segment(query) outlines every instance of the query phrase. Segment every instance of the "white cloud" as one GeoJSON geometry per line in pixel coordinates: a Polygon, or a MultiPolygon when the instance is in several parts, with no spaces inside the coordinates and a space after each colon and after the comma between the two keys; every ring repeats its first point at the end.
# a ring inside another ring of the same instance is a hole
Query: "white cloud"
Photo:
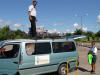
{"type": "Polygon", "coordinates": [[[7,25],[10,25],[11,23],[12,22],[8,21],[4,23],[7,25]]]}
{"type": "Polygon", "coordinates": [[[100,23],[100,15],[97,16],[97,21],[95,22],[100,23]]]}
{"type": "Polygon", "coordinates": [[[70,33],[70,30],[68,29],[65,31],[68,33],[70,33]]]}
{"type": "Polygon", "coordinates": [[[85,27],[85,25],[82,26],[77,23],[74,23],[73,26],[78,29],[82,29],[83,31],[87,31],[88,29],[89,28],[85,27]]]}
{"type": "Polygon", "coordinates": [[[0,28],[2,28],[4,26],[3,21],[4,20],[0,19],[0,28]]]}
{"type": "Polygon", "coordinates": [[[0,29],[2,25],[2,24],[1,22],[0,25],[0,29]]]}
{"type": "Polygon", "coordinates": [[[26,24],[25,23],[26,27],[30,27],[30,24],[26,24]]]}
{"type": "Polygon", "coordinates": [[[4,20],[0,19],[0,23],[4,22],[2,21],[4,20]]]}
{"type": "Polygon", "coordinates": [[[98,19],[100,19],[100,15],[98,15],[98,19]]]}
{"type": "Polygon", "coordinates": [[[73,16],[77,17],[88,16],[90,14],[86,13],[82,15],[76,14],[73,16]]]}
{"type": "Polygon", "coordinates": [[[74,31],[72,30],[67,29],[66,32],[67,33],[74,33],[74,31]]]}
{"type": "Polygon", "coordinates": [[[1,19],[0,20],[0,25],[2,29],[3,26],[10,25],[12,23],[9,21],[5,21],[1,19]]]}
{"type": "Polygon", "coordinates": [[[16,28],[12,29],[16,31],[18,29],[16,28]]]}
{"type": "Polygon", "coordinates": [[[96,23],[100,23],[100,19],[96,21],[98,22],[96,23]]]}
{"type": "Polygon", "coordinates": [[[17,23],[13,25],[16,27],[20,27],[22,25],[17,23]]]}
{"type": "Polygon", "coordinates": [[[48,19],[44,19],[45,22],[48,22],[48,19]]]}
{"type": "Polygon", "coordinates": [[[28,31],[26,31],[24,32],[28,34],[28,31]]]}
{"type": "Polygon", "coordinates": [[[85,16],[88,16],[90,14],[86,13],[85,16]]]}
{"type": "Polygon", "coordinates": [[[53,26],[60,26],[64,24],[62,24],[53,24],[53,26]]]}
{"type": "Polygon", "coordinates": [[[52,29],[54,30],[48,30],[48,33],[58,33],[60,32],[56,29],[52,29]]]}
{"type": "Polygon", "coordinates": [[[82,27],[82,28],[83,31],[87,31],[88,30],[87,27],[82,27]]]}
{"type": "Polygon", "coordinates": [[[75,18],[76,17],[79,15],[75,14],[75,18]]]}
{"type": "Polygon", "coordinates": [[[19,28],[21,24],[16,24],[18,23],[14,24],[14,26],[13,30],[15,30],[15,31],[19,28]]]}
{"type": "Polygon", "coordinates": [[[80,28],[79,24],[77,22],[72,25],[76,28],[80,28]]]}

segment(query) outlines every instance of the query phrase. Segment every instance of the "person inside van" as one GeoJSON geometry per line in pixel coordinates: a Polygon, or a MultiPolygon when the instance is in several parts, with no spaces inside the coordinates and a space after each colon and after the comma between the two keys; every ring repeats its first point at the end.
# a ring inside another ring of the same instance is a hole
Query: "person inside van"
{"type": "Polygon", "coordinates": [[[35,52],[35,44],[31,43],[27,43],[26,46],[26,50],[28,55],[33,55],[35,52]]]}
{"type": "Polygon", "coordinates": [[[0,50],[0,56],[3,58],[13,58],[17,57],[19,49],[19,45],[15,44],[17,45],[6,45],[2,48],[0,50]]]}

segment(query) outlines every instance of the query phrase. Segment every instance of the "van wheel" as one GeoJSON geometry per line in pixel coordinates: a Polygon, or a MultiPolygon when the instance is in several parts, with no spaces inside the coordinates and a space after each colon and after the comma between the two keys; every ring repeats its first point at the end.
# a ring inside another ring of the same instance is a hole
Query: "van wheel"
{"type": "Polygon", "coordinates": [[[18,71],[15,75],[20,75],[18,71]]]}
{"type": "Polygon", "coordinates": [[[58,69],[58,74],[61,75],[67,75],[67,64],[61,64],[58,69]]]}

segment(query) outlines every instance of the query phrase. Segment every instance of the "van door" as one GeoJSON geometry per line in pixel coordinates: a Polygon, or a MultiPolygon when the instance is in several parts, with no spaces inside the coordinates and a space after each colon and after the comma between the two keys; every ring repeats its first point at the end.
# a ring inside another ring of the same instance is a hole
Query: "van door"
{"type": "Polygon", "coordinates": [[[3,74],[11,75],[15,75],[16,71],[17,73],[19,60],[19,55],[20,49],[19,51],[20,47],[20,44],[7,44],[5,45],[0,48],[0,75],[3,74]]]}
{"type": "Polygon", "coordinates": [[[26,52],[25,50],[26,54],[24,52],[23,57],[23,62],[21,66],[20,67],[20,74],[25,75],[36,75],[44,73],[49,72],[53,69],[49,67],[51,67],[52,66],[48,64],[50,64],[50,58],[51,50],[51,46],[49,42],[39,42],[35,43],[26,43],[25,46],[26,52]]]}

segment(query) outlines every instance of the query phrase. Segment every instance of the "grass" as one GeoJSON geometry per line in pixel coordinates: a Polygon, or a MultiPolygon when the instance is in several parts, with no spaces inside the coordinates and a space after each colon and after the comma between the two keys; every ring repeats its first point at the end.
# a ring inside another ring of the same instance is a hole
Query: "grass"
{"type": "Polygon", "coordinates": [[[96,37],[95,36],[94,41],[91,36],[89,40],[88,39],[88,38],[77,39],[76,41],[79,42],[84,42],[91,43],[92,41],[99,43],[100,43],[100,37],[96,37]]]}

